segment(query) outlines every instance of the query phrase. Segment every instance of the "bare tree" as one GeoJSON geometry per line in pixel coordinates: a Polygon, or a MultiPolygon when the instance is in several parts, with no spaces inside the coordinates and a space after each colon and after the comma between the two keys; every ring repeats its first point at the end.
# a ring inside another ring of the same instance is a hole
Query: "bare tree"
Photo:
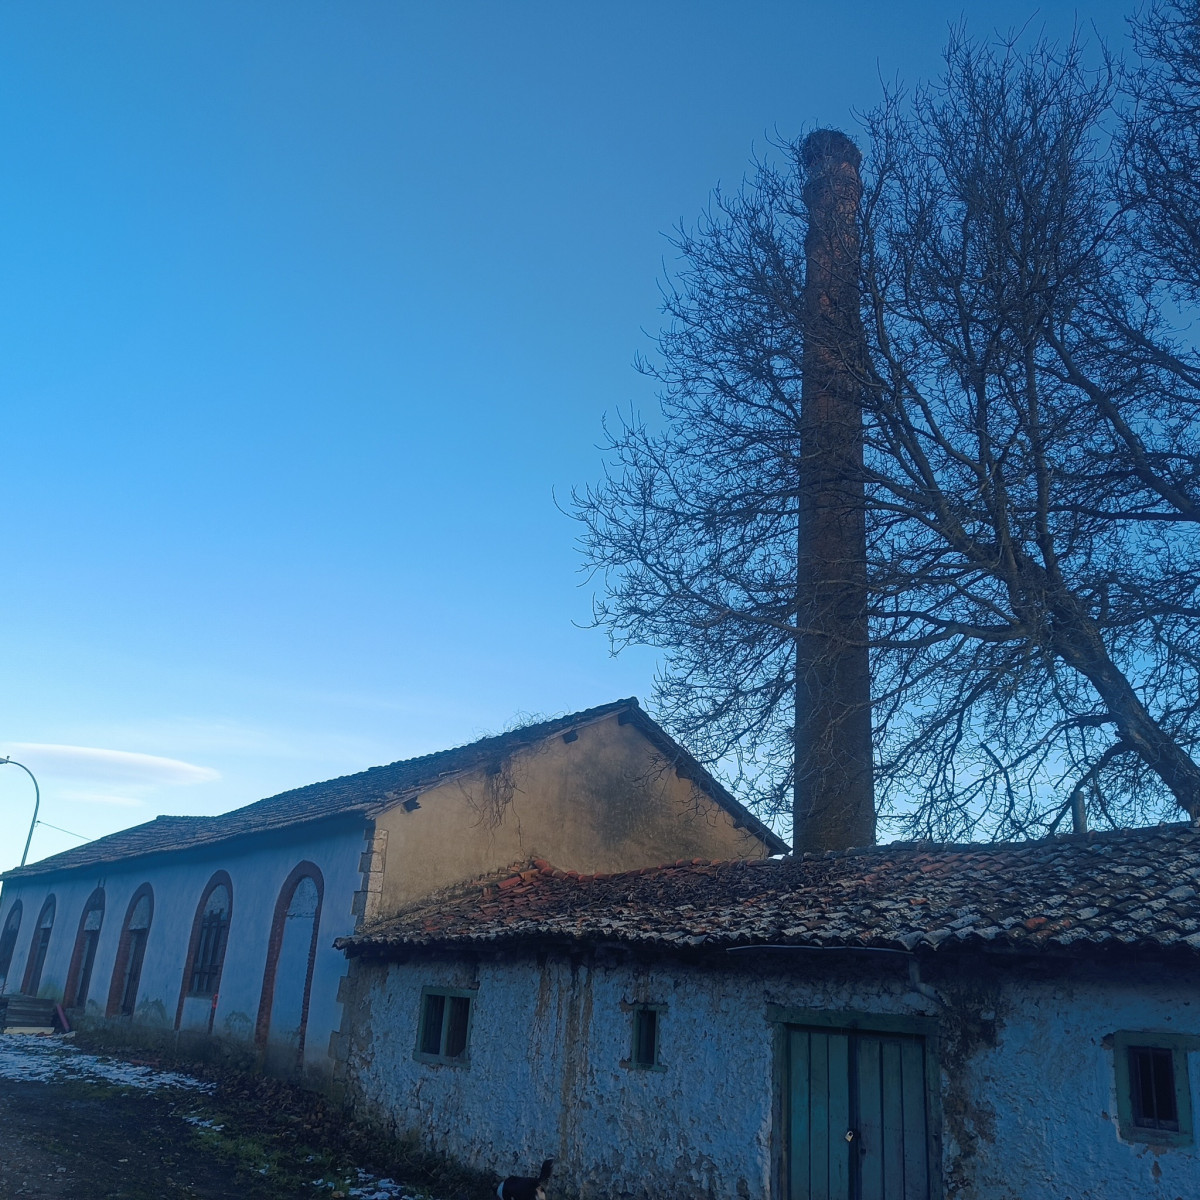
{"type": "MultiPolygon", "coordinates": [[[[889,98],[867,120],[862,282],[869,353],[859,372],[867,432],[865,509],[878,792],[884,816],[923,836],[1028,835],[1056,828],[1066,812],[1114,826],[1200,808],[1200,771],[1192,757],[1200,734],[1200,448],[1193,419],[1200,396],[1200,360],[1171,329],[1163,285],[1186,280],[1177,242],[1155,242],[1148,231],[1167,219],[1130,195],[1132,179],[1151,180],[1129,131],[1114,145],[1108,133],[1125,102],[1110,64],[1088,70],[1082,48],[985,46],[954,37],[940,84],[889,98]],[[1165,255],[1178,262],[1173,278],[1161,269],[1165,255]]],[[[646,641],[669,651],[656,697],[664,718],[711,760],[734,756],[769,809],[788,787],[795,642],[804,633],[795,602],[799,406],[804,336],[800,258],[804,169],[794,146],[784,166],[762,168],[746,188],[676,240],[686,266],[666,300],[671,321],[653,371],[664,385],[664,429],[626,422],[611,440],[614,467],[604,483],[578,496],[587,559],[608,578],[596,615],[618,641],[646,641]]],[[[1161,105],[1154,119],[1161,134],[1173,116],[1161,105]]],[[[1137,77],[1144,111],[1151,73],[1137,77]]]]}
{"type": "Polygon", "coordinates": [[[1149,282],[1175,284],[1193,302],[1200,291],[1200,2],[1196,0],[1167,0],[1146,6],[1131,23],[1141,65],[1129,75],[1129,90],[1133,103],[1124,115],[1121,159],[1117,181],[1123,199],[1134,215],[1133,236],[1150,267],[1149,282]]]}
{"type": "Polygon", "coordinates": [[[615,650],[636,642],[664,647],[668,654],[654,696],[658,716],[708,765],[733,764],[734,782],[765,818],[782,818],[792,803],[796,564],[803,295],[802,177],[794,164],[777,170],[765,163],[738,195],[715,194],[711,210],[694,230],[680,229],[675,244],[684,268],[664,292],[664,309],[671,323],[659,338],[659,355],[639,367],[662,385],[662,425],[658,428],[631,414],[609,433],[607,476],[574,496],[586,561],[604,580],[604,593],[595,601],[595,621],[608,629],[615,650]]]}
{"type": "Polygon", "coordinates": [[[871,247],[866,266],[875,379],[866,382],[871,412],[871,570],[883,774],[923,830],[958,835],[980,820],[1006,833],[1037,830],[1069,796],[1086,796],[1102,821],[1138,820],[1167,810],[1169,797],[1191,814],[1200,812],[1200,770],[1190,757],[1200,728],[1197,667],[1200,567],[1195,536],[1166,495],[1176,492],[1186,508],[1200,457],[1189,427],[1196,394],[1183,358],[1139,279],[1127,221],[1113,193],[1104,125],[1115,99],[1111,70],[1086,71],[1080,49],[991,50],[956,39],[942,86],[919,91],[905,109],[893,100],[870,119],[876,184],[865,215],[871,247]]]}

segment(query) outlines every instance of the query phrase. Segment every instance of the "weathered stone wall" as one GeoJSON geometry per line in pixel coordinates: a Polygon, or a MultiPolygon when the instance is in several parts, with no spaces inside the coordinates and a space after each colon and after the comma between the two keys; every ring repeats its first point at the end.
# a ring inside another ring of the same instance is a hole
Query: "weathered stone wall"
{"type": "Polygon", "coordinates": [[[364,1113],[389,1120],[399,1132],[417,1133],[434,1150],[504,1174],[528,1170],[549,1154],[557,1155],[556,1180],[586,1197],[763,1197],[771,1194],[777,1036],[765,1013],[769,1003],[838,1007],[857,1001],[881,1012],[919,1011],[924,998],[910,994],[906,978],[892,970],[875,978],[861,969],[853,982],[815,978],[800,988],[791,978],[732,969],[701,971],[684,967],[554,957],[540,967],[535,959],[469,962],[449,960],[387,966],[352,963],[347,1088],[364,1113]],[[428,1064],[414,1060],[421,991],[426,985],[475,988],[468,1066],[428,1064]],[[665,1004],[661,1017],[661,1072],[621,1066],[631,1056],[632,1004],[665,1004]]]}
{"type": "MultiPolygon", "coordinates": [[[[1148,965],[1106,973],[1078,966],[1030,980],[1017,971],[995,974],[986,990],[965,985],[942,989],[953,1000],[961,990],[965,1002],[955,1007],[968,1017],[944,1021],[950,1035],[943,1056],[944,1152],[946,1195],[966,1200],[1115,1200],[1119,1197],[1161,1197],[1165,1200],[1200,1196],[1200,1156],[1196,1145],[1166,1148],[1120,1137],[1112,1034],[1123,1031],[1200,1035],[1200,982],[1195,973],[1162,971],[1148,965]]],[[[1200,1117],[1200,1052],[1188,1054],[1190,1093],[1194,1116],[1200,1117]]]]}
{"type": "MultiPolygon", "coordinates": [[[[1105,1200],[1128,1196],[1200,1196],[1200,1160],[1194,1147],[1155,1150],[1119,1137],[1111,1033],[1121,1029],[1200,1033],[1200,990],[1195,977],[1174,979],[1147,969],[1134,978],[1059,969],[1028,979],[1019,968],[943,970],[915,982],[895,959],[831,960],[833,956],[725,958],[708,965],[552,955],[481,959],[425,957],[402,965],[354,960],[347,984],[345,1084],[360,1113],[421,1139],[428,1148],[502,1174],[533,1169],[545,1155],[556,1154],[556,1195],[588,1198],[780,1198],[780,1027],[771,1021],[769,1007],[935,1017],[939,1025],[942,1174],[946,1197],[969,1200],[1105,1200]],[[467,1064],[428,1063],[414,1059],[423,986],[465,988],[475,993],[467,1064]],[[661,1004],[661,1071],[630,1069],[633,1003],[661,1004]]],[[[1192,1096],[1200,1102],[1200,1054],[1190,1055],[1192,1096]]]]}

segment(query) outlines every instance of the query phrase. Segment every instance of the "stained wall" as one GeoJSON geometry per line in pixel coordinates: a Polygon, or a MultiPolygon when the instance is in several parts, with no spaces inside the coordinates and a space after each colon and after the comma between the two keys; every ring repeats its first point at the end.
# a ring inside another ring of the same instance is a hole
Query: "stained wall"
{"type": "Polygon", "coordinates": [[[621,724],[618,713],[577,728],[571,741],[559,735],[424,791],[415,810],[397,806],[377,817],[377,828],[388,837],[379,911],[388,912],[443,887],[519,861],[541,856],[562,869],[592,873],[620,871],[698,857],[706,860],[765,857],[772,851],[691,781],[676,774],[633,723],[621,724]]]}
{"type": "MultiPolygon", "coordinates": [[[[1109,1200],[1115,1196],[1186,1197],[1200,1195],[1200,1159],[1194,1146],[1166,1149],[1123,1139],[1118,1126],[1112,1034],[1119,1029],[1200,1034],[1200,991],[1195,974],[1179,978],[1148,968],[1132,975],[1087,967],[1057,968],[1026,979],[1020,969],[940,969],[918,988],[902,966],[868,959],[836,968],[816,955],[788,966],[775,961],[634,962],[599,953],[576,956],[423,957],[403,964],[353,960],[348,987],[345,1081],[360,1112],[418,1137],[429,1148],[499,1174],[530,1171],[547,1155],[557,1155],[557,1194],[588,1198],[782,1198],[781,1039],[777,1008],[930,1017],[938,1025],[937,1143],[944,1196],[965,1200],[1109,1200]],[[424,987],[466,988],[474,995],[468,1062],[458,1065],[418,1061],[414,1056],[424,987]],[[661,1004],[661,1071],[631,1069],[632,1004],[661,1004]]],[[[1189,1054],[1192,1103],[1200,1107],[1200,1052],[1189,1054]]]]}

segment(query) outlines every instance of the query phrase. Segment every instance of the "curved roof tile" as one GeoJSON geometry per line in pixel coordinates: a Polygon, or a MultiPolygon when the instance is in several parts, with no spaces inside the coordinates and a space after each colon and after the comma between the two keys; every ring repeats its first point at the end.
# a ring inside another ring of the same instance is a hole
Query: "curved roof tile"
{"type": "Polygon", "coordinates": [[[337,944],[349,953],[388,956],[423,948],[526,943],[622,943],[652,947],[724,948],[759,945],[945,951],[965,947],[1003,951],[1075,950],[1115,943],[1200,952],[1200,829],[1190,823],[1062,837],[1039,842],[943,846],[896,844],[799,858],[709,863],[694,861],[604,876],[578,876],[541,861],[440,892],[337,944]]]}

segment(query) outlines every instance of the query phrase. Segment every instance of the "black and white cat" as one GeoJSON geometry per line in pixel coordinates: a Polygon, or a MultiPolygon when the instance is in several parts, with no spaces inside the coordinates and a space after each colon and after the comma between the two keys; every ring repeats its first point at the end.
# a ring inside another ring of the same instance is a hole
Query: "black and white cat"
{"type": "Polygon", "coordinates": [[[554,1159],[549,1157],[542,1164],[539,1175],[536,1177],[511,1176],[503,1180],[497,1187],[496,1194],[499,1200],[545,1200],[545,1186],[551,1175],[554,1159]]]}

